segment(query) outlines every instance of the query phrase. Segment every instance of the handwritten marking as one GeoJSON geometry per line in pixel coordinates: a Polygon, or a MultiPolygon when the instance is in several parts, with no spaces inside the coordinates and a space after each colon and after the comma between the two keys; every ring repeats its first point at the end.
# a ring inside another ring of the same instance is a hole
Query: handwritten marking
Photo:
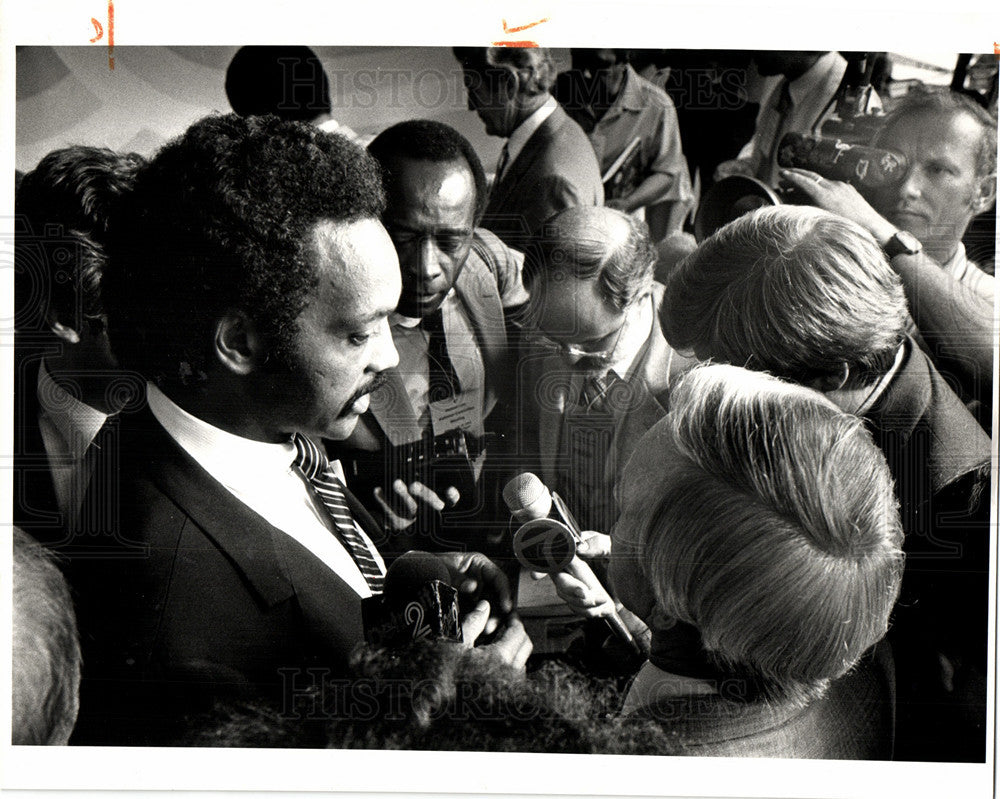
{"type": "MultiPolygon", "coordinates": [[[[515,26],[509,26],[506,19],[502,19],[503,30],[506,35],[523,31],[549,21],[548,17],[543,19],[523,25],[515,26]]],[[[538,43],[532,40],[506,40],[504,41],[494,41],[492,46],[507,47],[539,47],[538,43]]]]}
{"type": "Polygon", "coordinates": [[[502,22],[504,33],[507,34],[523,31],[549,21],[549,18],[544,18],[540,20],[520,26],[508,26],[507,22],[504,18],[502,22]]]}
{"type": "MultiPolygon", "coordinates": [[[[114,71],[114,7],[113,0],[108,0],[108,53],[109,69],[114,71]]],[[[103,37],[104,31],[102,24],[95,18],[90,18],[97,35],[89,40],[91,43],[95,43],[103,37]]]]}

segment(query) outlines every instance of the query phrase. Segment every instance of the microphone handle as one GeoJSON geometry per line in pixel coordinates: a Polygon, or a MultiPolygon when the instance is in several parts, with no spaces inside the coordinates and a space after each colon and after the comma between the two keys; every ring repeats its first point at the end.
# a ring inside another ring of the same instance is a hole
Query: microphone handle
{"type": "Polygon", "coordinates": [[[623,641],[629,645],[636,654],[642,654],[642,650],[617,611],[623,606],[616,602],[616,610],[611,612],[608,616],[603,617],[611,630],[615,634],[623,641]]]}
{"type": "Polygon", "coordinates": [[[604,619],[613,633],[632,648],[635,653],[642,654],[641,648],[618,613],[623,606],[608,594],[588,564],[576,555],[567,567],[565,571],[588,586],[601,592],[614,604],[614,609],[606,615],[599,617],[604,619]]]}
{"type": "Polygon", "coordinates": [[[578,543],[582,541],[582,530],[563,499],[554,491],[551,492],[552,503],[555,507],[562,520],[568,527],[578,543]]]}

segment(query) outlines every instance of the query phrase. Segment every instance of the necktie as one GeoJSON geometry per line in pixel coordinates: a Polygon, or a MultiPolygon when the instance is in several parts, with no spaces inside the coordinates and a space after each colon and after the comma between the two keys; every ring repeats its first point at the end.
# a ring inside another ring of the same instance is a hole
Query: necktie
{"type": "Polygon", "coordinates": [[[384,578],[380,568],[364,540],[358,532],[344,493],[344,486],[333,471],[325,454],[311,440],[297,433],[294,438],[297,454],[294,464],[318,496],[334,523],[338,535],[361,572],[372,592],[376,595],[382,591],[384,578]]]}
{"type": "Polygon", "coordinates": [[[460,383],[456,372],[449,356],[444,328],[442,310],[439,308],[422,319],[422,326],[427,335],[429,398],[431,402],[450,398],[460,392],[460,383]]]}
{"type": "Polygon", "coordinates": [[[508,144],[505,142],[502,148],[496,171],[494,182],[499,182],[508,164],[509,156],[508,144]]]}
{"type": "Polygon", "coordinates": [[[595,376],[591,376],[584,379],[580,392],[578,401],[578,405],[584,409],[589,410],[599,410],[610,383],[610,377],[595,376]]]}

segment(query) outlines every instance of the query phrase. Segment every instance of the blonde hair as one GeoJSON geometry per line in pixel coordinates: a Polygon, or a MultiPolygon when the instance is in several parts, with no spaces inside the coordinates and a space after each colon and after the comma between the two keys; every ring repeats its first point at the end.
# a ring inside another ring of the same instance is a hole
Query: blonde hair
{"type": "Polygon", "coordinates": [[[763,208],[727,224],[686,257],[669,276],[660,318],[665,338],[677,349],[691,349],[717,360],[761,370],[805,384],[839,373],[842,363],[849,365],[848,389],[863,386],[889,369],[906,332],[907,307],[901,283],[873,238],[856,223],[815,208],[798,206],[763,208]]]}
{"type": "Polygon", "coordinates": [[[767,695],[803,700],[822,693],[829,681],[846,673],[864,652],[884,636],[899,589],[903,564],[902,533],[892,481],[886,462],[859,419],[842,412],[817,392],[733,366],[709,365],[693,369],[673,391],[671,414],[661,422],[680,456],[676,470],[672,469],[663,499],[641,538],[646,576],[664,612],[697,627],[710,654],[729,672],[756,676],[767,695]]]}

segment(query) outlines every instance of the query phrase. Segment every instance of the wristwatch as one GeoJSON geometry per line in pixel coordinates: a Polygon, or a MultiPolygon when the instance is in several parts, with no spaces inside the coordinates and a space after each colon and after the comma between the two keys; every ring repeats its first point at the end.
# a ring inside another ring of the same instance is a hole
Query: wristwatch
{"type": "Polygon", "coordinates": [[[913,255],[922,251],[922,244],[914,235],[907,231],[903,230],[897,230],[886,242],[882,244],[882,248],[886,254],[890,259],[899,255],[913,255]]]}

